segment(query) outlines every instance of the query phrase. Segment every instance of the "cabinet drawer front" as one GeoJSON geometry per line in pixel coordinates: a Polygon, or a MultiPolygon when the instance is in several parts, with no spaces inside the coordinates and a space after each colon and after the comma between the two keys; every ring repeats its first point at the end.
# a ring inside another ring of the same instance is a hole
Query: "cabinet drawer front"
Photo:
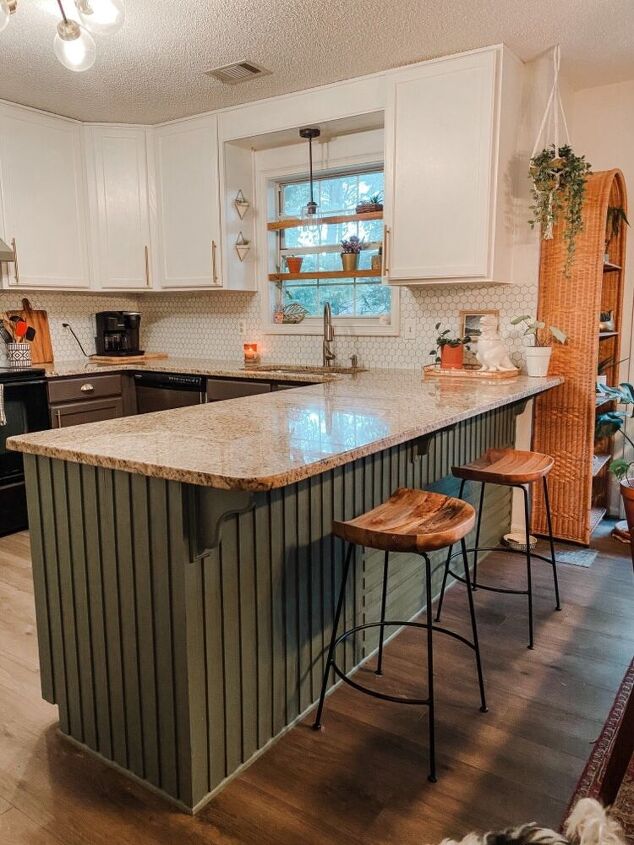
{"type": "Polygon", "coordinates": [[[123,416],[123,400],[119,397],[108,399],[74,403],[51,408],[51,421],[53,428],[63,428],[84,423],[99,422],[118,418],[123,416]]]}
{"type": "Polygon", "coordinates": [[[231,399],[271,392],[271,385],[267,382],[251,382],[244,380],[221,380],[207,379],[207,397],[209,402],[231,399]]]}
{"type": "Polygon", "coordinates": [[[121,395],[122,387],[120,374],[110,374],[75,378],[51,380],[48,385],[49,400],[51,404],[88,401],[97,398],[121,395]]]}

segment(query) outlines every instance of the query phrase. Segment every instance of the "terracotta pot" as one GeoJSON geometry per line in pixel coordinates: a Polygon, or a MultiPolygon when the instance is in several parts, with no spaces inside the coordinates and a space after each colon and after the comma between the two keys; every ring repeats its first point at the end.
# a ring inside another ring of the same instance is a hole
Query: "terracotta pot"
{"type": "Polygon", "coordinates": [[[455,346],[446,344],[441,347],[441,369],[462,369],[464,360],[464,349],[462,344],[455,346]]]}
{"type": "Polygon", "coordinates": [[[301,272],[301,268],[303,260],[303,256],[297,257],[290,257],[290,256],[286,258],[286,262],[288,269],[288,273],[297,273],[301,272]]]}
{"type": "Polygon", "coordinates": [[[359,253],[341,253],[341,257],[343,270],[348,271],[353,271],[357,269],[358,265],[359,257],[359,253]]]}
{"type": "Polygon", "coordinates": [[[627,522],[630,535],[630,550],[632,558],[633,568],[634,566],[634,546],[633,542],[634,534],[634,487],[629,485],[627,482],[620,482],[620,488],[627,522]]]}

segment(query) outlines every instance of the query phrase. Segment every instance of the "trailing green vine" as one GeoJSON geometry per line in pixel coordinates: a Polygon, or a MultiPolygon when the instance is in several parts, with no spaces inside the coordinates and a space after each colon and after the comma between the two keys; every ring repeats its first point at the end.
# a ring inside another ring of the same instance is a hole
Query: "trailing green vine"
{"type": "Polygon", "coordinates": [[[564,272],[568,277],[574,259],[577,237],[583,228],[583,205],[587,177],[591,167],[584,156],[577,156],[569,145],[560,146],[557,153],[554,143],[533,157],[530,164],[530,174],[532,181],[532,207],[533,217],[529,222],[532,227],[540,225],[543,239],[552,239],[554,226],[558,221],[563,220],[567,254],[564,272]]]}

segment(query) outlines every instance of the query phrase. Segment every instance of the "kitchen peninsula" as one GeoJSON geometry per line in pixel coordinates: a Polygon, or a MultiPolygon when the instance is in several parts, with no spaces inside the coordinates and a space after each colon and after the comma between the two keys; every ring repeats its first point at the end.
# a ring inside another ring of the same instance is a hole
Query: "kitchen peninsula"
{"type": "MultiPolygon", "coordinates": [[[[451,464],[469,462],[489,447],[514,445],[516,416],[528,399],[561,383],[561,378],[518,378],[506,381],[423,380],[417,371],[366,371],[294,389],[11,438],[9,446],[25,454],[43,697],[58,705],[61,732],[191,812],[312,705],[318,697],[333,612],[333,587],[341,577],[342,549],[329,533],[332,519],[349,518],[380,503],[398,486],[424,487],[457,494],[457,482],[449,476],[451,464]]],[[[381,554],[359,549],[345,609],[347,627],[378,617],[381,554]]],[[[388,599],[391,612],[406,620],[424,605],[418,559],[404,556],[388,599]]],[[[484,546],[497,541],[510,522],[510,494],[501,488],[488,498],[483,521],[484,546]]],[[[376,642],[370,634],[341,645],[340,664],[351,670],[374,650],[376,642]]]]}

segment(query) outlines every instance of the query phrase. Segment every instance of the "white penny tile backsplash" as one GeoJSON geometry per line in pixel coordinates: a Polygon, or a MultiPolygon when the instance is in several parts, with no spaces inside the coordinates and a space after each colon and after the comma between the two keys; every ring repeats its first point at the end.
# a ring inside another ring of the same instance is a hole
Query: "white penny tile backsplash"
{"type": "MultiPolygon", "coordinates": [[[[266,335],[263,330],[259,294],[218,292],[128,295],[44,292],[27,293],[33,307],[47,309],[56,360],[80,359],[81,353],[73,337],[62,326],[63,321],[71,324],[88,353],[94,353],[94,313],[103,310],[139,310],[142,315],[142,346],[149,351],[162,351],[182,357],[205,357],[219,359],[240,359],[244,340],[260,341],[264,357],[270,361],[316,364],[321,362],[321,337],[306,335],[266,335]],[[246,324],[246,336],[242,337],[239,330],[240,320],[246,324]]],[[[338,363],[345,365],[352,354],[357,354],[361,365],[372,367],[416,368],[433,360],[428,353],[434,345],[436,321],[455,331],[459,330],[459,311],[464,310],[498,309],[500,313],[500,329],[515,363],[521,364],[523,359],[521,333],[509,323],[515,314],[535,312],[537,297],[537,283],[508,285],[427,287],[401,290],[401,335],[396,337],[335,337],[335,347],[338,363]]],[[[21,293],[0,291],[0,311],[20,307],[21,293]]]]}

